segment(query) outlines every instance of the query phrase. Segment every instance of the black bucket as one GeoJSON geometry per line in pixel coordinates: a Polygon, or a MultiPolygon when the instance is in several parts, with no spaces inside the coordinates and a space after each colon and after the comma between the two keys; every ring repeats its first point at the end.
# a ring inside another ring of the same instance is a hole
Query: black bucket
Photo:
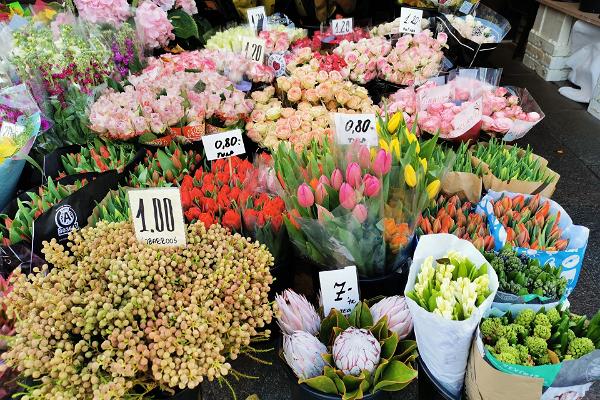
{"type": "Polygon", "coordinates": [[[372,278],[358,278],[361,299],[368,299],[380,296],[384,296],[403,295],[408,276],[409,267],[405,264],[389,274],[380,277],[372,278]]]}
{"type": "Polygon", "coordinates": [[[418,400],[459,400],[462,398],[462,394],[455,396],[453,395],[437,382],[428,369],[420,356],[417,360],[418,372],[418,400]]]}

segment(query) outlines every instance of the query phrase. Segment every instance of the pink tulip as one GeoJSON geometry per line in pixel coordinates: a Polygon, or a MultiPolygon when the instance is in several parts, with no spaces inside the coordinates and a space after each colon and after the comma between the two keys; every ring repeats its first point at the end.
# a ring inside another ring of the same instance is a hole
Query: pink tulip
{"type": "Polygon", "coordinates": [[[314,195],[310,187],[310,186],[305,183],[303,183],[303,184],[299,186],[297,191],[298,203],[303,207],[311,207],[314,203],[314,195]]]}
{"type": "Polygon", "coordinates": [[[331,178],[331,185],[335,190],[339,190],[342,184],[343,180],[343,176],[340,170],[336,168],[332,173],[331,178]]]}
{"type": "Polygon", "coordinates": [[[365,195],[369,197],[373,197],[377,195],[380,191],[381,186],[380,182],[378,178],[374,176],[366,173],[363,179],[364,187],[364,191],[365,195]]]}
{"type": "Polygon", "coordinates": [[[325,186],[320,182],[316,185],[315,191],[315,195],[316,203],[320,205],[321,205],[328,194],[328,193],[325,186]]]}
{"type": "Polygon", "coordinates": [[[366,206],[362,204],[357,204],[352,211],[353,216],[357,219],[358,222],[362,224],[367,218],[368,214],[368,211],[366,206]]]}
{"type": "Polygon", "coordinates": [[[317,204],[316,206],[317,208],[317,217],[318,221],[322,224],[328,221],[328,220],[332,220],[335,218],[331,212],[325,208],[317,204]]]}
{"type": "Polygon", "coordinates": [[[356,203],[356,195],[354,190],[350,184],[344,182],[341,186],[339,192],[339,199],[341,206],[351,211],[355,207],[356,203]]]}
{"type": "Polygon", "coordinates": [[[377,153],[373,162],[372,168],[377,176],[381,176],[388,173],[391,169],[392,158],[390,153],[382,149],[380,149],[377,153]]]}
{"type": "Polygon", "coordinates": [[[319,177],[319,182],[323,184],[324,185],[331,186],[331,184],[329,178],[325,175],[321,175],[320,179],[319,177]]]}
{"type": "Polygon", "coordinates": [[[346,181],[355,189],[359,187],[362,181],[361,172],[360,166],[355,162],[351,162],[353,163],[348,164],[346,171],[346,181]]]}
{"type": "Polygon", "coordinates": [[[366,146],[361,146],[358,157],[360,167],[364,169],[368,169],[370,166],[370,152],[368,147],[366,146]]]}

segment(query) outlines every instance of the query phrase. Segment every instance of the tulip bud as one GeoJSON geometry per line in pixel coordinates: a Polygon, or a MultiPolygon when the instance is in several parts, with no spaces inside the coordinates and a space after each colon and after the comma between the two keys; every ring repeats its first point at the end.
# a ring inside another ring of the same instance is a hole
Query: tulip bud
{"type": "Polygon", "coordinates": [[[368,216],[368,211],[366,206],[362,204],[357,204],[352,211],[353,216],[357,219],[358,222],[362,224],[367,218],[368,216]]]}
{"type": "Polygon", "coordinates": [[[275,296],[275,301],[279,310],[277,320],[279,326],[284,333],[290,335],[295,331],[304,331],[313,335],[317,334],[320,328],[320,318],[312,304],[303,296],[289,289],[275,296]]]}
{"type": "Polygon", "coordinates": [[[339,190],[343,182],[343,176],[340,170],[336,168],[332,173],[331,178],[331,185],[335,190],[339,190]]]}
{"type": "Polygon", "coordinates": [[[387,126],[388,132],[391,134],[395,133],[399,126],[403,121],[404,120],[402,111],[397,111],[389,120],[387,126]]]}
{"type": "Polygon", "coordinates": [[[303,183],[303,184],[299,186],[297,191],[298,203],[303,207],[311,207],[314,203],[314,195],[310,186],[305,183],[303,183]]]}
{"type": "Polygon", "coordinates": [[[355,207],[356,203],[356,195],[354,190],[349,184],[344,182],[340,187],[339,196],[339,200],[341,205],[346,209],[351,210],[355,207]]]}
{"type": "Polygon", "coordinates": [[[362,181],[361,171],[360,167],[357,162],[353,162],[347,165],[346,172],[346,181],[355,189],[359,187],[362,181]]]}
{"type": "Polygon", "coordinates": [[[399,158],[400,156],[400,144],[398,139],[396,138],[394,138],[390,143],[390,152],[396,156],[396,158],[399,158]]]}
{"type": "Polygon", "coordinates": [[[441,183],[439,179],[436,179],[428,184],[426,188],[427,193],[429,197],[429,199],[433,199],[437,196],[439,192],[441,187],[441,183]]]}
{"type": "Polygon", "coordinates": [[[318,340],[315,336],[303,331],[296,331],[289,335],[284,335],[283,342],[284,358],[299,379],[309,379],[321,375],[326,364],[321,355],[327,353],[327,349],[325,345],[318,340]]]}
{"type": "Polygon", "coordinates": [[[404,170],[404,176],[406,184],[410,187],[415,187],[417,182],[416,172],[415,171],[413,167],[409,164],[408,166],[407,164],[404,170]]]}
{"type": "Polygon", "coordinates": [[[328,193],[324,185],[320,182],[316,185],[315,192],[315,200],[317,204],[322,205],[325,198],[327,197],[328,193]]]}
{"type": "Polygon", "coordinates": [[[425,173],[426,173],[428,168],[428,164],[427,159],[423,158],[420,158],[420,162],[423,167],[425,173]]]}
{"type": "Polygon", "coordinates": [[[372,168],[374,172],[377,176],[381,176],[388,173],[390,170],[392,161],[390,153],[382,149],[380,149],[377,153],[375,158],[372,164],[372,168]]]}
{"type": "Polygon", "coordinates": [[[364,194],[369,197],[373,197],[379,194],[381,186],[380,182],[378,178],[374,176],[366,173],[363,179],[364,187],[364,194]]]}
{"type": "Polygon", "coordinates": [[[331,186],[331,184],[329,178],[325,175],[321,175],[320,179],[319,177],[319,182],[323,184],[324,185],[331,186]]]}
{"type": "Polygon", "coordinates": [[[361,146],[358,157],[359,161],[359,164],[362,169],[367,169],[370,167],[371,157],[370,151],[368,147],[366,146],[361,146]]]}

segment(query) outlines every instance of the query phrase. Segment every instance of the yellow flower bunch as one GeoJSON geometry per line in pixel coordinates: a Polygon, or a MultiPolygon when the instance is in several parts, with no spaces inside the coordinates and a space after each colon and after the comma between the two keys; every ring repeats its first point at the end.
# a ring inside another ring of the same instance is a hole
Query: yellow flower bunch
{"type": "Polygon", "coordinates": [[[18,148],[17,144],[15,143],[13,139],[7,136],[2,136],[4,137],[0,137],[0,164],[3,164],[6,159],[11,157],[17,152],[18,148]]]}

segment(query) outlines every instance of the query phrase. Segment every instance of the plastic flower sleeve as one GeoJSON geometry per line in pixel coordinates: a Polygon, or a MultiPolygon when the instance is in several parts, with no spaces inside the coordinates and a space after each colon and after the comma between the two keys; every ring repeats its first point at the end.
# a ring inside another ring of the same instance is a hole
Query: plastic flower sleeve
{"type": "Polygon", "coordinates": [[[497,86],[500,82],[501,77],[503,69],[501,68],[457,68],[448,72],[448,82],[457,78],[457,77],[473,79],[486,84],[493,86],[497,86]]]}
{"type": "Polygon", "coordinates": [[[545,115],[535,100],[526,88],[519,88],[510,86],[505,88],[509,91],[508,92],[518,97],[519,102],[518,103],[522,110],[522,112],[526,114],[527,119],[515,119],[511,127],[502,138],[504,141],[511,142],[523,137],[536,125],[545,117],[545,115]]]}

